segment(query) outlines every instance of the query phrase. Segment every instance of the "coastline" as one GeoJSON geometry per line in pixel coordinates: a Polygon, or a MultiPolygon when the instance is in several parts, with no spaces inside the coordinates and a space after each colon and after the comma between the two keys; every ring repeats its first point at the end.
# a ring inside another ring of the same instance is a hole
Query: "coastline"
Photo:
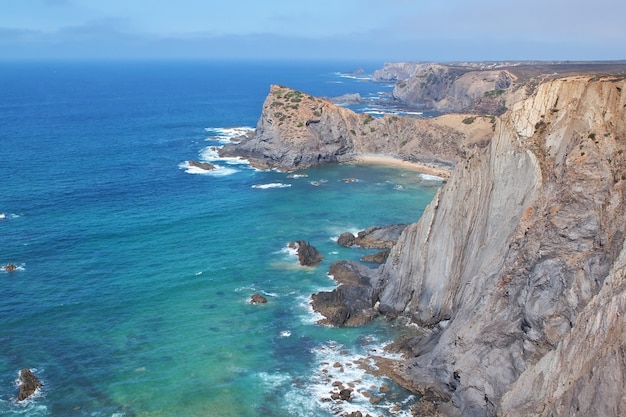
{"type": "Polygon", "coordinates": [[[405,169],[408,170],[425,174],[437,176],[445,179],[449,179],[451,175],[451,170],[447,170],[443,168],[438,168],[422,163],[403,160],[393,156],[373,154],[367,154],[363,155],[359,155],[351,161],[356,164],[362,164],[381,165],[405,169]]]}

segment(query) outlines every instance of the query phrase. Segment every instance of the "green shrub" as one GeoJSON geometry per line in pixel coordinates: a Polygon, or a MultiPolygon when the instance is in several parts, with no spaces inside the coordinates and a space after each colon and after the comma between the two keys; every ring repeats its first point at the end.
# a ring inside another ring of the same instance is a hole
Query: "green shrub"
{"type": "Polygon", "coordinates": [[[475,117],[468,117],[464,119],[463,118],[462,123],[469,125],[471,124],[475,121],[475,117]]]}

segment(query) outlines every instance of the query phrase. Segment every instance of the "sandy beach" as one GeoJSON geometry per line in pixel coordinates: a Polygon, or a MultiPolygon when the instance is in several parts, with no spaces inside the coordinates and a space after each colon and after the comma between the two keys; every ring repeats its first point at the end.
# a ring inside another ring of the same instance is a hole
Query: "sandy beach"
{"type": "Polygon", "coordinates": [[[354,163],[361,164],[369,164],[390,166],[436,176],[448,179],[452,171],[441,168],[433,167],[422,163],[406,161],[401,159],[385,155],[371,155],[360,155],[354,159],[354,163]]]}

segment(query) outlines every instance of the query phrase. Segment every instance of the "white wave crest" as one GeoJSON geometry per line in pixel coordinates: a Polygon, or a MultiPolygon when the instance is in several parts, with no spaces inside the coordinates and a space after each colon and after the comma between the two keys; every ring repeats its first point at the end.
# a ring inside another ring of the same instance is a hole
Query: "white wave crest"
{"type": "Polygon", "coordinates": [[[437,181],[441,182],[445,181],[445,179],[441,177],[429,174],[421,173],[420,175],[421,179],[429,181],[437,181]]]}
{"type": "Polygon", "coordinates": [[[185,172],[189,174],[200,175],[205,175],[218,177],[231,175],[239,171],[237,169],[229,167],[225,167],[213,164],[215,168],[211,170],[207,170],[191,165],[190,166],[186,160],[186,162],[179,164],[179,168],[185,170],[185,172]]]}
{"type": "Polygon", "coordinates": [[[256,129],[252,127],[247,127],[242,127],[218,128],[205,128],[205,131],[214,134],[206,140],[215,140],[219,141],[223,143],[229,143],[233,139],[250,134],[252,132],[256,129]]]}
{"type": "Polygon", "coordinates": [[[25,264],[23,264],[17,265],[12,263],[8,263],[1,266],[0,267],[0,271],[9,272],[10,272],[7,268],[10,264],[13,268],[14,267],[11,272],[16,271],[24,271],[25,269],[25,264]]]}
{"type": "MultiPolygon", "coordinates": [[[[319,414],[320,410],[335,415],[344,415],[360,411],[364,415],[411,416],[410,405],[416,401],[416,396],[409,395],[399,399],[390,379],[374,375],[367,371],[377,369],[374,360],[370,355],[374,355],[397,360],[400,356],[384,353],[384,345],[373,337],[366,337],[360,353],[333,341],[329,341],[313,350],[316,365],[305,384],[292,384],[284,395],[285,406],[291,415],[305,416],[319,414]],[[343,388],[352,389],[350,401],[335,401],[331,399],[331,393],[338,393],[343,388]]],[[[275,388],[285,387],[288,381],[281,379],[275,388]]]]}
{"type": "Polygon", "coordinates": [[[251,187],[254,188],[263,189],[280,188],[284,188],[291,187],[291,184],[277,183],[270,183],[266,184],[256,184],[251,187]]]}

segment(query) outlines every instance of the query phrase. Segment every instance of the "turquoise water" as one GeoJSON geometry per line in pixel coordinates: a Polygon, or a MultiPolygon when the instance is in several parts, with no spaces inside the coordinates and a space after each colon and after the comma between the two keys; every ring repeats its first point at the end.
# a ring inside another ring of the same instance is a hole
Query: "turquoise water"
{"type": "Polygon", "coordinates": [[[13,273],[0,270],[0,416],[322,416],[358,409],[389,416],[394,404],[414,398],[388,381],[365,375],[354,362],[396,336],[403,329],[379,321],[355,330],[319,326],[309,305],[310,293],[334,287],[326,273],[333,260],[358,259],[368,251],[338,247],[333,239],[346,230],[355,231],[374,225],[416,221],[440,184],[412,172],[373,166],[334,166],[302,171],[307,177],[291,178],[286,173],[253,170],[241,160],[214,160],[211,146],[221,146],[235,127],[253,128],[270,83],[284,84],[317,95],[332,96],[352,92],[375,96],[392,88],[339,74],[357,67],[342,63],[306,65],[221,63],[0,63],[0,214],[0,266],[12,262],[20,267],[13,273]],[[323,401],[336,379],[368,389],[386,383],[393,391],[376,406],[359,393],[352,404],[337,405],[323,401]],[[16,404],[16,376],[22,367],[33,368],[45,386],[32,400],[16,404]],[[305,239],[322,251],[325,260],[316,268],[302,268],[287,247],[288,241],[305,239]],[[210,160],[221,167],[216,172],[201,174],[189,169],[185,160],[210,160]],[[258,291],[270,300],[266,305],[251,305],[247,300],[258,291]],[[359,178],[354,184],[341,181],[345,177],[359,178]]]}

